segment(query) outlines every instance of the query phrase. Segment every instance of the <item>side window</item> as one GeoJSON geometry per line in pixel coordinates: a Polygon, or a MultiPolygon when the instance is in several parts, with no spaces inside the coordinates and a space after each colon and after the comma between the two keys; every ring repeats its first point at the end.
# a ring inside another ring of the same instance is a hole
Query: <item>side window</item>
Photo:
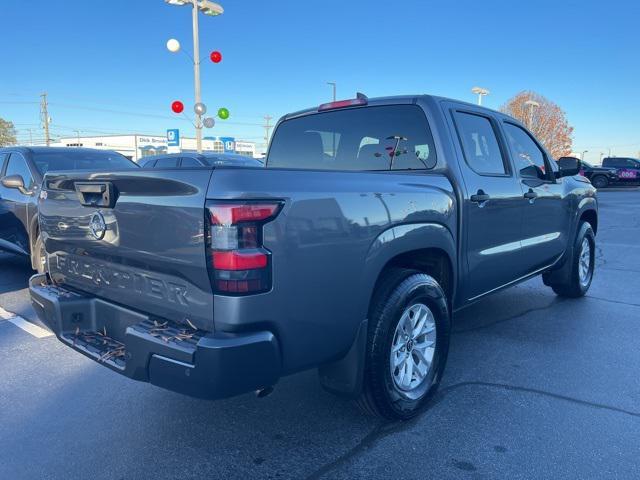
{"type": "Polygon", "coordinates": [[[197,160],[193,158],[189,157],[182,157],[181,166],[184,167],[202,167],[201,163],[197,160]]]}
{"type": "Polygon", "coordinates": [[[516,168],[519,172],[521,177],[528,178],[534,178],[544,180],[548,180],[545,161],[544,154],[526,131],[516,125],[509,123],[504,123],[505,132],[516,168]]]}
{"type": "Polygon", "coordinates": [[[498,175],[507,173],[504,161],[491,121],[486,117],[469,113],[455,112],[455,121],[458,129],[463,151],[467,164],[477,173],[481,175],[498,175]]]}
{"type": "Polygon", "coordinates": [[[178,157],[164,157],[166,158],[161,158],[156,161],[155,168],[166,168],[177,167],[178,159],[178,157]]]}
{"type": "Polygon", "coordinates": [[[7,153],[0,153],[0,176],[2,176],[2,173],[4,168],[5,160],[7,159],[8,155],[7,153]]]}
{"type": "Polygon", "coordinates": [[[5,173],[5,176],[16,175],[20,175],[23,179],[26,189],[29,190],[33,188],[35,182],[27,164],[25,159],[20,154],[16,153],[12,153],[9,157],[5,173]]]}

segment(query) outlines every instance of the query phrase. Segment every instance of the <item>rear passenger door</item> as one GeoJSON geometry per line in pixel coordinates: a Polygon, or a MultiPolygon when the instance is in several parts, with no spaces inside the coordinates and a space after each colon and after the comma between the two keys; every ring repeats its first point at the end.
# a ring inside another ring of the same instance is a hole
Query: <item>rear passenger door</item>
{"type": "Polygon", "coordinates": [[[515,177],[497,121],[482,110],[465,106],[464,109],[452,108],[451,115],[460,149],[460,166],[464,180],[462,238],[467,243],[462,247],[467,256],[468,273],[464,289],[467,300],[471,300],[511,282],[524,274],[525,266],[522,257],[520,241],[522,229],[523,194],[518,181],[515,177]]]}
{"type": "Polygon", "coordinates": [[[527,130],[514,123],[504,120],[503,126],[507,142],[525,200],[523,210],[523,229],[521,242],[528,273],[533,272],[549,265],[563,253],[570,239],[568,237],[571,224],[569,198],[564,198],[564,178],[556,179],[552,169],[551,161],[544,150],[527,130]]]}

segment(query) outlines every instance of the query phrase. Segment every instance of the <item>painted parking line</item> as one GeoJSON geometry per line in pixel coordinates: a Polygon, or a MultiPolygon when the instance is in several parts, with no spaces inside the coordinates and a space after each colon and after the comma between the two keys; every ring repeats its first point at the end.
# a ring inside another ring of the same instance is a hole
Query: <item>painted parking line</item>
{"type": "Polygon", "coordinates": [[[21,317],[5,310],[0,306],[0,319],[6,320],[12,323],[26,332],[37,338],[44,338],[49,337],[53,335],[53,333],[28,321],[21,317]]]}

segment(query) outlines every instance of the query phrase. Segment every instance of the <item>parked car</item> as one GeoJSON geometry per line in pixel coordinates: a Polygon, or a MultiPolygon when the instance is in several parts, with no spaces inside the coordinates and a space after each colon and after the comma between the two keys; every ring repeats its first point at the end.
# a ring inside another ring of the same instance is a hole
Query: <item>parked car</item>
{"type": "Polygon", "coordinates": [[[259,167],[264,166],[263,162],[243,155],[226,153],[203,153],[201,154],[184,152],[184,153],[169,154],[149,156],[141,160],[140,164],[145,168],[198,167],[223,166],[252,166],[259,167]]]}
{"type": "Polygon", "coordinates": [[[360,94],[357,99],[334,102],[284,116],[276,126],[264,168],[211,167],[206,176],[200,169],[163,169],[102,173],[65,172],[46,176],[40,210],[50,273],[29,280],[34,308],[63,343],[119,373],[175,391],[204,398],[223,398],[251,391],[267,394],[282,376],[317,367],[322,385],[330,391],[357,399],[364,410],[389,418],[408,418],[416,414],[433,395],[443,375],[451,333],[452,313],[494,292],[539,275],[560,296],[581,297],[590,287],[595,265],[595,236],[598,226],[596,189],[579,174],[578,162],[566,162],[561,169],[534,136],[515,119],[483,107],[432,96],[410,96],[370,99],[360,94]],[[86,188],[120,192],[95,204],[83,204],[78,197],[86,188]]]}
{"type": "Polygon", "coordinates": [[[42,272],[44,267],[44,255],[37,216],[37,201],[40,187],[44,174],[53,170],[120,170],[137,168],[136,164],[116,152],[79,148],[25,147],[0,148],[0,250],[31,257],[32,269],[42,272]]]}
{"type": "Polygon", "coordinates": [[[636,183],[640,182],[640,159],[625,157],[604,157],[602,165],[603,167],[616,169],[621,183],[636,183]]]}
{"type": "Polygon", "coordinates": [[[573,165],[577,160],[580,164],[580,175],[581,175],[589,179],[594,186],[598,189],[604,188],[611,184],[616,184],[619,180],[617,169],[594,166],[585,161],[577,159],[576,157],[562,157],[558,159],[558,164],[562,167],[568,165],[573,165]]]}

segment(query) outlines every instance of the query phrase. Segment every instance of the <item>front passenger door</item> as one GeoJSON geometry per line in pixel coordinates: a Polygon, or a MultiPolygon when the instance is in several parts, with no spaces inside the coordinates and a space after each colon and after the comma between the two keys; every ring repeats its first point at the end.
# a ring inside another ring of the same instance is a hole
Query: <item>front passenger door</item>
{"type": "Polygon", "coordinates": [[[564,178],[556,179],[547,155],[530,134],[519,125],[505,121],[503,125],[507,141],[525,199],[523,211],[523,229],[521,241],[524,255],[528,265],[528,274],[552,264],[564,251],[568,242],[571,224],[569,198],[564,197],[564,178]]]}
{"type": "MultiPolygon", "coordinates": [[[[35,204],[35,197],[33,193],[22,193],[19,189],[5,187],[0,182],[0,247],[18,253],[28,254],[30,250],[28,230],[28,204],[35,204]]],[[[35,184],[34,178],[24,157],[19,153],[10,153],[3,176],[21,175],[27,192],[33,192],[35,184]]]]}

